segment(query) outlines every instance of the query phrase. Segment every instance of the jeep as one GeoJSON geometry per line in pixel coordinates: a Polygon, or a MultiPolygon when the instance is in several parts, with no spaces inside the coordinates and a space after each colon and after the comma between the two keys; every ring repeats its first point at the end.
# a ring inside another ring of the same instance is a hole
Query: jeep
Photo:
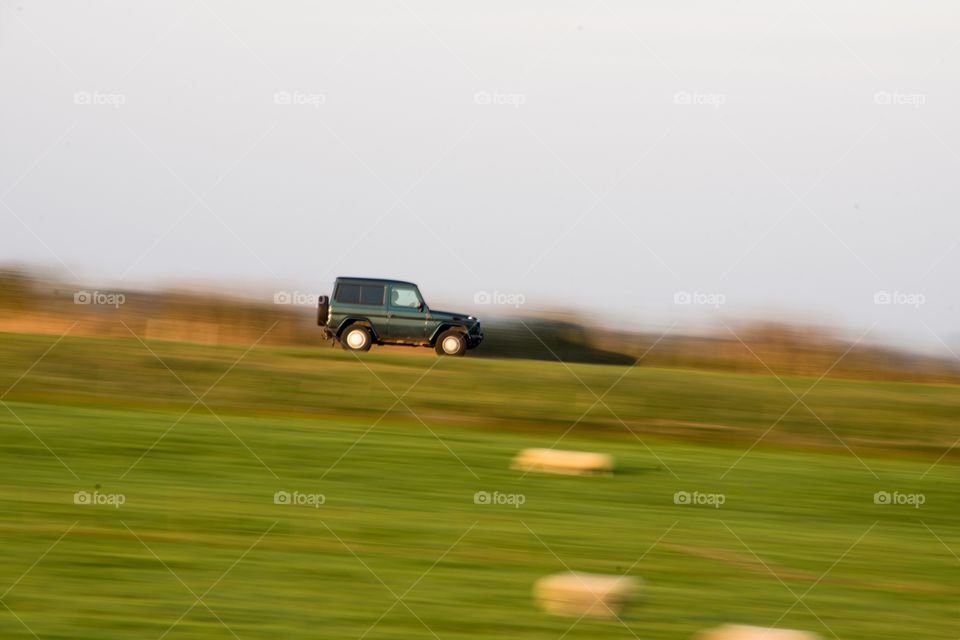
{"type": "Polygon", "coordinates": [[[479,319],[470,315],[433,310],[427,306],[416,284],[395,280],[348,277],[337,277],[331,297],[320,296],[318,300],[318,324],[323,330],[325,338],[337,341],[348,351],[368,351],[373,344],[411,345],[433,347],[439,355],[463,356],[467,350],[477,347],[483,340],[479,319]]]}

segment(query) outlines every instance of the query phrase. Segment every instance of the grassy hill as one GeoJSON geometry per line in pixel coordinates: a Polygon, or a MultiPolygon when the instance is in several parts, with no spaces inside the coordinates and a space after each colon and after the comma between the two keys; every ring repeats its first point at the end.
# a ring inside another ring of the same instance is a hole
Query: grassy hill
{"type": "Polygon", "coordinates": [[[941,457],[956,440],[960,394],[956,386],[770,376],[655,368],[486,359],[438,359],[423,351],[365,354],[301,347],[207,347],[180,343],[4,334],[0,339],[0,540],[0,638],[340,638],[688,638],[701,628],[727,622],[798,627],[846,639],[920,633],[929,638],[955,638],[960,522],[953,507],[960,484],[954,454],[941,457]],[[529,594],[537,577],[569,569],[640,576],[645,582],[645,600],[618,623],[556,618],[539,612],[529,594]],[[559,477],[510,471],[509,460],[523,446],[552,446],[612,453],[620,470],[614,477],[559,477]],[[474,503],[477,491],[523,496],[523,506],[474,503]],[[922,495],[923,505],[874,504],[875,492],[922,495]],[[276,492],[323,495],[323,505],[275,504],[276,492]],[[722,495],[722,506],[675,504],[676,493],[722,495]],[[121,506],[73,503],[79,491],[122,502],[121,506]]]}

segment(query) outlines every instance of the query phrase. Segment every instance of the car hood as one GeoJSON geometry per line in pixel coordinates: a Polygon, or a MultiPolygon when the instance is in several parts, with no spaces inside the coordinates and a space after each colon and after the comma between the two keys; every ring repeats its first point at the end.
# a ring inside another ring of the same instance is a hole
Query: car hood
{"type": "Polygon", "coordinates": [[[471,321],[477,320],[468,314],[430,309],[430,315],[433,319],[438,320],[471,321]]]}

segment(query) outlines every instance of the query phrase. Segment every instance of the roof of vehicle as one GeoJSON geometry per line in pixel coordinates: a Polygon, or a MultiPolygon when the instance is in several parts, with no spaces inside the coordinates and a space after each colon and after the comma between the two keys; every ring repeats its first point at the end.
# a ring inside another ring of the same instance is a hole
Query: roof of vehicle
{"type": "Polygon", "coordinates": [[[364,283],[370,283],[387,285],[394,284],[414,286],[418,286],[414,283],[406,281],[378,278],[356,277],[341,276],[336,279],[337,282],[364,283]]]}

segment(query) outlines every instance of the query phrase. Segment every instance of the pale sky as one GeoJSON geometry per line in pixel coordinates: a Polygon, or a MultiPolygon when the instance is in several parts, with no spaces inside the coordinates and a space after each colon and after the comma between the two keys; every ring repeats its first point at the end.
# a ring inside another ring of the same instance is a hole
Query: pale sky
{"type": "Polygon", "coordinates": [[[478,291],[522,298],[526,309],[561,306],[644,329],[695,328],[757,316],[820,322],[859,336],[923,348],[960,351],[956,278],[960,270],[960,220],[956,177],[960,169],[960,4],[953,2],[525,2],[467,3],[426,1],[242,3],[207,0],[180,2],[0,2],[0,113],[4,125],[0,154],[0,260],[59,268],[69,281],[120,288],[196,281],[271,290],[326,292],[336,274],[413,279],[436,305],[491,316],[514,308],[475,303],[478,291]],[[874,304],[875,293],[886,291],[892,304],[874,304]],[[692,304],[675,304],[677,292],[688,292],[692,304]]]}

